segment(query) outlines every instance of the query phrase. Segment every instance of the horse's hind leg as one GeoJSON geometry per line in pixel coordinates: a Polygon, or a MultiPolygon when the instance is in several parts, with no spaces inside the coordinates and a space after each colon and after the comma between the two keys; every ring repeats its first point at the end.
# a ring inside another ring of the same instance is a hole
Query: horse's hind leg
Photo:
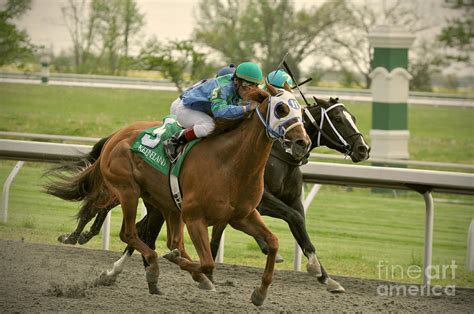
{"type": "Polygon", "coordinates": [[[78,220],[78,224],[76,228],[72,233],[68,234],[62,234],[58,237],[58,241],[65,244],[70,244],[75,245],[78,241],[79,236],[87,224],[96,215],[96,211],[89,210],[93,205],[93,201],[87,200],[81,207],[80,213],[88,213],[84,216],[79,216],[78,220]]]}
{"type": "Polygon", "coordinates": [[[158,256],[155,251],[149,248],[138,236],[137,230],[135,226],[135,221],[137,214],[139,192],[139,188],[137,184],[131,181],[131,178],[123,175],[117,178],[116,186],[120,186],[120,189],[117,189],[119,201],[122,206],[123,219],[122,228],[120,232],[120,239],[142,254],[149,265],[146,269],[146,277],[148,284],[148,290],[153,294],[159,294],[158,286],[157,286],[159,274],[160,274],[158,264],[158,256]]]}
{"type": "MultiPolygon", "coordinates": [[[[135,225],[140,239],[153,250],[155,249],[155,243],[164,222],[164,219],[160,212],[144,200],[144,204],[147,209],[147,215],[135,225]]],[[[104,284],[108,284],[115,281],[118,276],[123,271],[125,263],[134,252],[134,247],[127,245],[121,258],[115,262],[110,270],[105,271],[101,274],[101,278],[104,284]]],[[[142,255],[145,271],[150,266],[145,257],[142,255]]],[[[153,284],[151,289],[149,286],[149,292],[152,294],[160,293],[155,288],[153,284]]]]}
{"type": "Polygon", "coordinates": [[[264,239],[268,247],[267,261],[262,278],[261,286],[256,288],[252,294],[251,299],[253,304],[259,306],[263,304],[267,294],[268,288],[272,281],[276,257],[278,249],[278,239],[266,226],[257,210],[253,210],[249,215],[242,219],[230,221],[231,226],[246,233],[251,236],[264,239]]]}
{"type": "Polygon", "coordinates": [[[217,225],[213,226],[212,230],[210,246],[211,246],[211,250],[213,259],[215,260],[217,255],[220,244],[222,237],[222,236],[227,225],[228,224],[224,224],[222,225],[217,225]]]}
{"type": "MultiPolygon", "coordinates": [[[[144,204],[147,210],[147,215],[141,220],[136,224],[137,231],[139,237],[150,249],[155,250],[156,246],[156,241],[159,234],[165,221],[163,215],[154,207],[148,202],[144,201],[144,204]]],[[[150,266],[142,254],[143,263],[145,268],[150,266]]],[[[127,247],[127,248],[133,252],[133,248],[127,247]]]]}
{"type": "Polygon", "coordinates": [[[118,205],[118,203],[114,203],[114,204],[105,208],[101,209],[100,210],[95,219],[94,222],[89,231],[82,232],[78,238],[78,243],[82,245],[86,243],[95,236],[98,235],[107,216],[109,211],[114,207],[118,205]]]}
{"type": "MultiPolygon", "coordinates": [[[[264,240],[259,238],[255,238],[255,240],[260,248],[263,254],[267,255],[268,253],[268,248],[264,240]]],[[[276,263],[280,263],[284,262],[284,258],[279,254],[277,252],[276,263]]]]}

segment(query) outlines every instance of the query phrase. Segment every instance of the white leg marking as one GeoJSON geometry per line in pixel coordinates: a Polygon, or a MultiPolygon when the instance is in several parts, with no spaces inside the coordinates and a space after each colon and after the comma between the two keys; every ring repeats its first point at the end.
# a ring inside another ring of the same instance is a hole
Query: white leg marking
{"type": "Polygon", "coordinates": [[[125,262],[130,258],[130,255],[127,253],[129,252],[125,252],[120,259],[115,262],[114,262],[112,270],[107,270],[106,272],[106,276],[110,277],[119,275],[122,271],[124,267],[125,262]]]}

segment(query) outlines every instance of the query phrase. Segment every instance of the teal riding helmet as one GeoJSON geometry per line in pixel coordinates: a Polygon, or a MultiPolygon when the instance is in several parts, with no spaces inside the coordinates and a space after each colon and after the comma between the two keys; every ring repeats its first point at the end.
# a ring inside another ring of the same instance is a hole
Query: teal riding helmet
{"type": "Polygon", "coordinates": [[[295,85],[294,82],[290,76],[287,72],[281,69],[279,69],[269,73],[267,76],[267,81],[272,85],[275,87],[279,88],[283,88],[285,82],[287,82],[291,88],[295,85]]]}
{"type": "Polygon", "coordinates": [[[263,83],[263,74],[261,69],[256,63],[252,62],[244,62],[240,64],[236,68],[235,72],[235,76],[241,79],[252,83],[259,84],[263,83]]]}

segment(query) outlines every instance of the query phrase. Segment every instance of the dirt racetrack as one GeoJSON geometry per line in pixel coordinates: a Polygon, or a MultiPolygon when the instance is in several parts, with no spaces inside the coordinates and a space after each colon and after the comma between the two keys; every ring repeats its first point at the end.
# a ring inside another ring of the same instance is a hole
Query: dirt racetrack
{"type": "Polygon", "coordinates": [[[46,311],[65,312],[135,312],[139,311],[194,312],[253,312],[257,311],[270,312],[358,311],[463,312],[474,311],[474,289],[456,289],[455,296],[377,296],[377,286],[391,284],[387,282],[344,277],[335,277],[348,291],[343,294],[331,294],[311,276],[303,272],[281,271],[277,270],[267,298],[263,306],[257,307],[250,303],[250,296],[255,286],[259,283],[262,269],[224,264],[218,264],[215,274],[216,280],[222,283],[216,287],[217,293],[200,290],[188,274],[161,257],[159,261],[161,272],[159,286],[164,295],[149,295],[140,255],[134,254],[115,283],[109,286],[97,285],[97,279],[102,270],[108,268],[120,257],[121,253],[58,245],[46,245],[0,240],[0,312],[42,312],[46,311]]]}

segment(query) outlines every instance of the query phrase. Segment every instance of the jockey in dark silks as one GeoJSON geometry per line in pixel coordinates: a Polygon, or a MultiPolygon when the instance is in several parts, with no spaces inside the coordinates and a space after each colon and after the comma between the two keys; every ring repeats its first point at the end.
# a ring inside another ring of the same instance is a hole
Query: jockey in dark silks
{"type": "Polygon", "coordinates": [[[217,77],[223,76],[229,74],[234,74],[236,69],[234,64],[231,63],[231,64],[222,68],[217,71],[216,76],[217,77]]]}

